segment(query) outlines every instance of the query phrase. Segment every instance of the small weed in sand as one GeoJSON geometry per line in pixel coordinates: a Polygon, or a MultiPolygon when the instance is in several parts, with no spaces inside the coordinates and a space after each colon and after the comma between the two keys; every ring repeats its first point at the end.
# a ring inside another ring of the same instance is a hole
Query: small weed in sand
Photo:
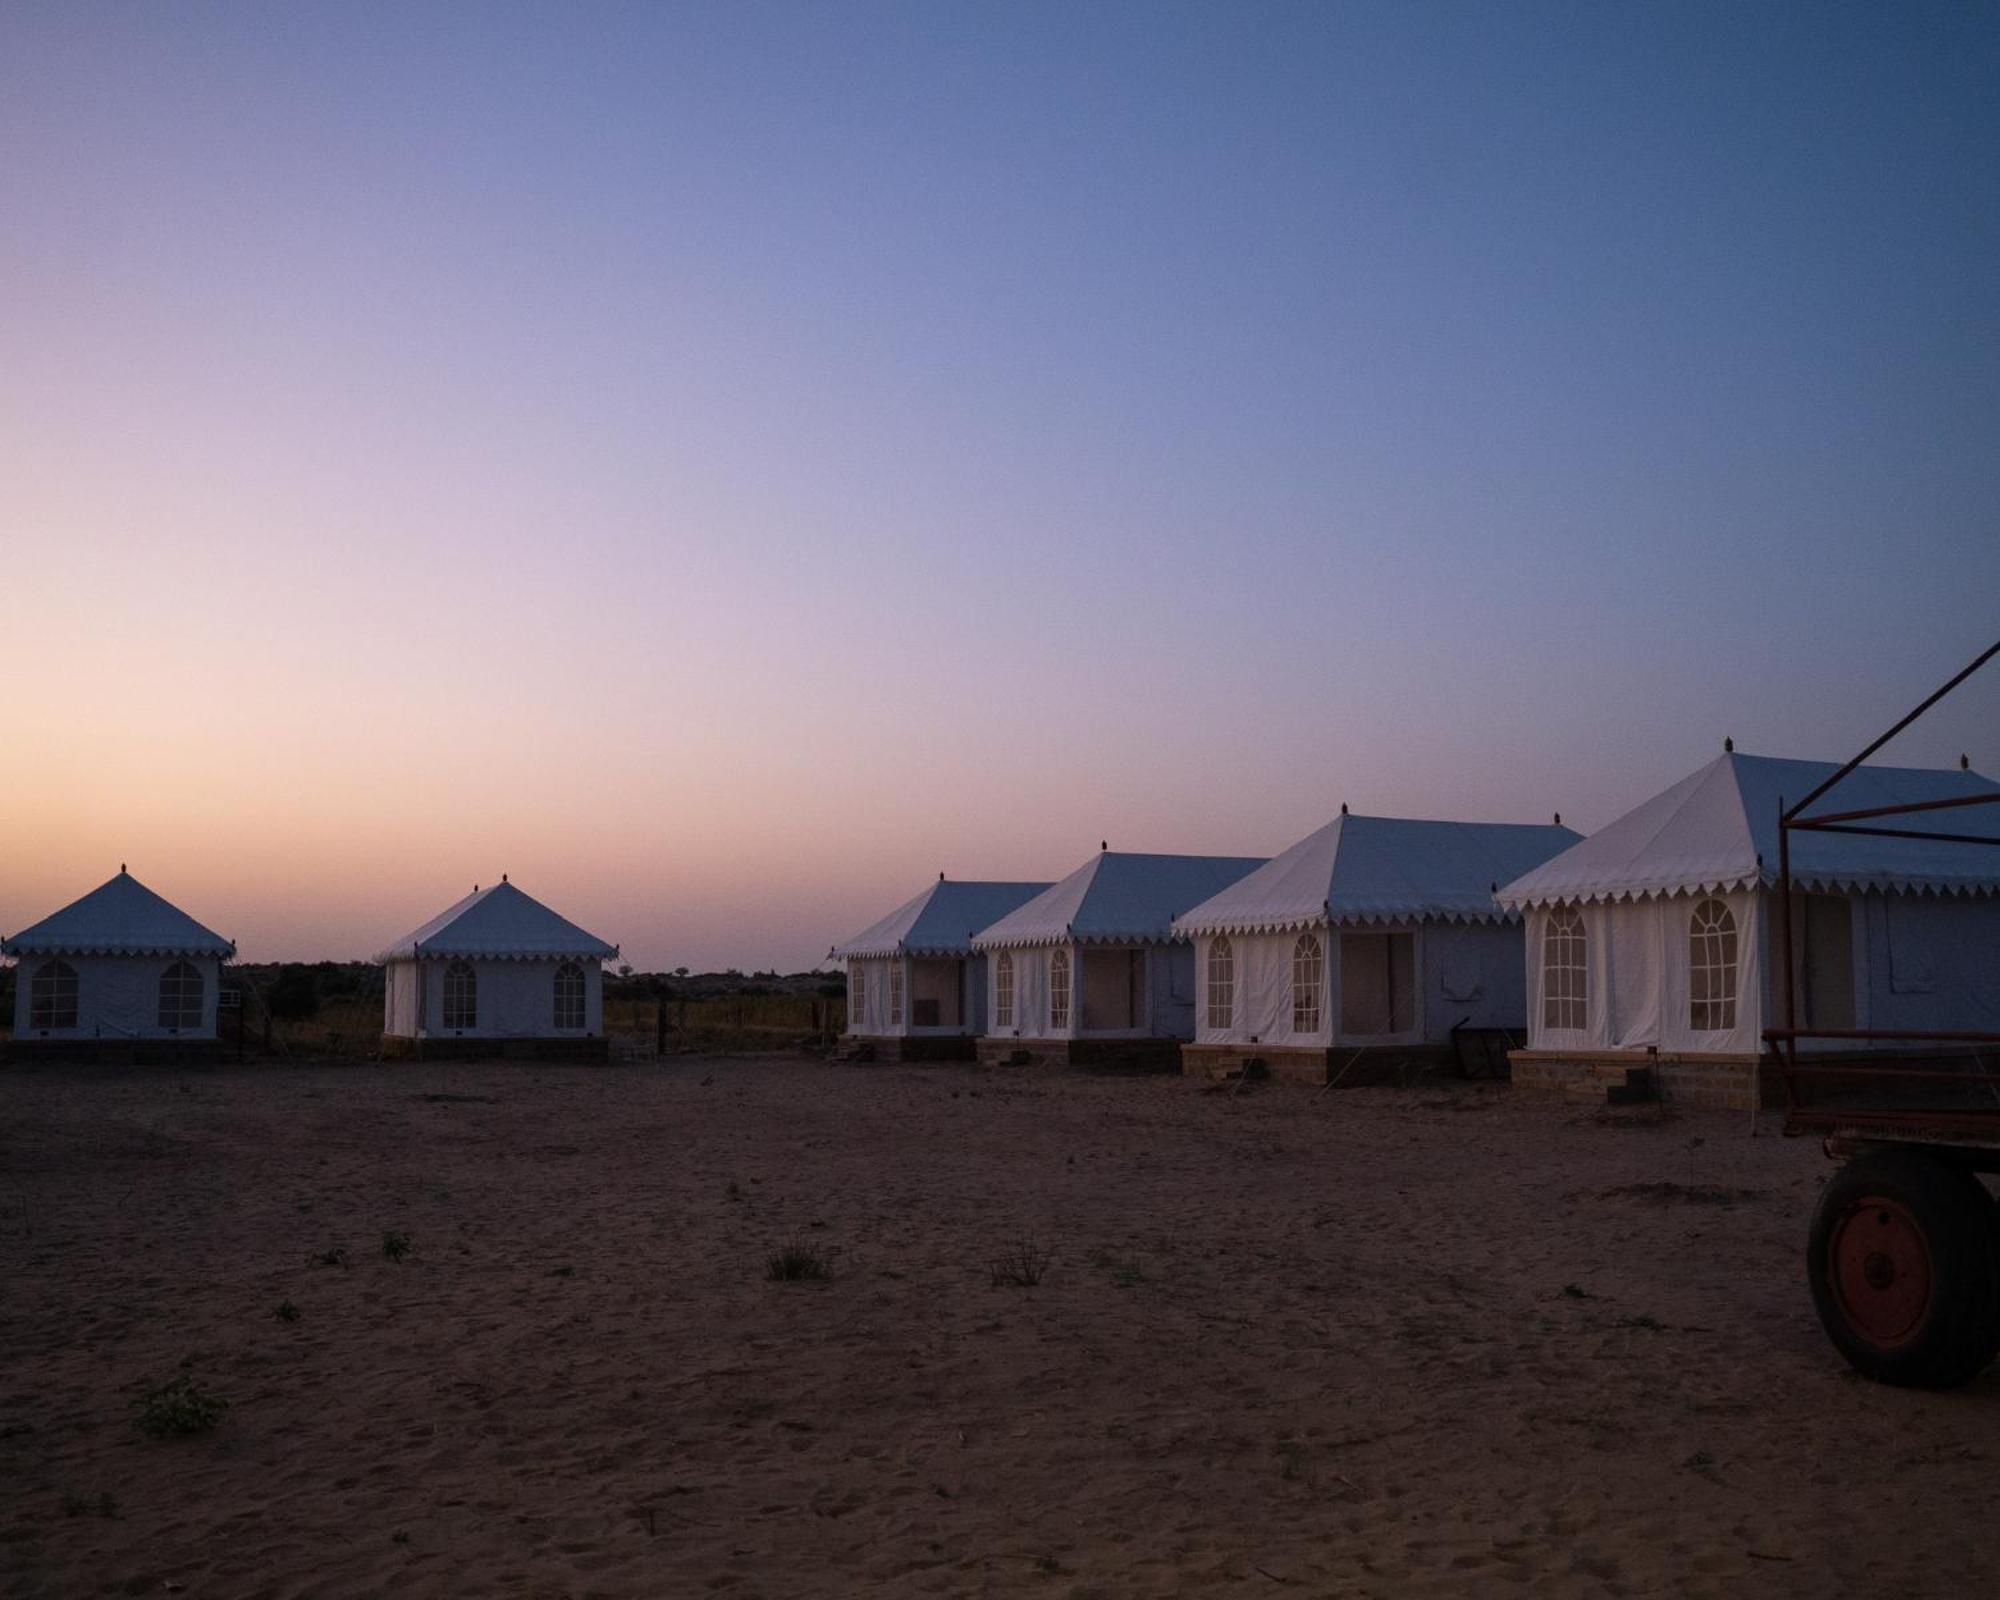
{"type": "Polygon", "coordinates": [[[1583,1300],[1596,1298],[1576,1283],[1566,1283],[1560,1292],[1564,1298],[1583,1300]]]}
{"type": "Polygon", "coordinates": [[[118,1502],[111,1494],[105,1493],[92,1497],[66,1492],[62,1503],[64,1515],[73,1518],[93,1515],[109,1520],[117,1519],[119,1512],[118,1502]]]}
{"type": "Polygon", "coordinates": [[[285,1322],[295,1322],[300,1320],[302,1314],[297,1306],[289,1300],[284,1300],[275,1308],[274,1315],[276,1319],[285,1322]]]}
{"type": "Polygon", "coordinates": [[[1031,1235],[1010,1244],[988,1264],[992,1286],[1029,1287],[1038,1285],[1042,1280],[1050,1263],[1050,1256],[1031,1235]]]}
{"type": "Polygon", "coordinates": [[[725,1192],[725,1198],[732,1202],[740,1202],[744,1197],[744,1193],[739,1183],[733,1180],[728,1183],[725,1192]]]}
{"type": "Polygon", "coordinates": [[[766,1276],[769,1280],[778,1282],[825,1281],[831,1278],[831,1271],[826,1261],[814,1250],[804,1243],[795,1241],[767,1258],[766,1276]]]}
{"type": "Polygon", "coordinates": [[[1275,1447],[1275,1453],[1281,1461],[1280,1479],[1288,1482],[1297,1481],[1305,1476],[1304,1462],[1305,1450],[1302,1442],[1295,1439],[1280,1439],[1275,1447]]]}
{"type": "Polygon", "coordinates": [[[188,1375],[181,1375],[164,1384],[146,1390],[134,1403],[138,1410],[135,1422],[140,1431],[153,1438],[170,1438],[204,1434],[213,1430],[228,1407],[227,1399],[203,1392],[188,1375]]]}
{"type": "Polygon", "coordinates": [[[410,1542],[410,1534],[405,1530],[397,1530],[392,1536],[392,1543],[407,1546],[410,1542]]]}
{"type": "Polygon", "coordinates": [[[553,1268],[550,1275],[561,1278],[572,1278],[575,1274],[575,1266],[566,1264],[553,1268]]]}
{"type": "Polygon", "coordinates": [[[319,1253],[311,1259],[313,1264],[325,1267],[344,1267],[347,1263],[347,1253],[343,1247],[334,1247],[319,1253]]]}
{"type": "Polygon", "coordinates": [[[1108,1272],[1114,1285],[1121,1287],[1132,1287],[1148,1282],[1146,1273],[1137,1262],[1108,1257],[1102,1257],[1098,1264],[1108,1272]]]}
{"type": "Polygon", "coordinates": [[[1063,1575],[1066,1570],[1053,1555],[1043,1555],[1035,1559],[1034,1568],[1038,1574],[1048,1577],[1063,1575]]]}
{"type": "Polygon", "coordinates": [[[386,1230],[382,1233],[381,1246],[383,1257],[392,1262],[401,1264],[414,1250],[409,1234],[400,1231],[386,1230]]]}

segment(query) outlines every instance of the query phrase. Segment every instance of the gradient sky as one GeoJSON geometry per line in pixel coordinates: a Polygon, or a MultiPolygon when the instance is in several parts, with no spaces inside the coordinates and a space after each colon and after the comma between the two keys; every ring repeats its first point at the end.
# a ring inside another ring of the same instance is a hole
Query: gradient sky
{"type": "MultiPolygon", "coordinates": [[[[1598,826],[1721,750],[1843,758],[2000,631],[2000,10],[1992,5],[376,5],[0,4],[0,640],[11,679],[0,775],[0,929],[18,930],[124,862],[257,959],[363,956],[501,871],[650,966],[803,966],[936,876],[1055,878],[1096,847],[1270,854],[1338,809],[1598,826]]],[[[1893,752],[2000,772],[2000,682],[1987,682],[1893,752]]]]}

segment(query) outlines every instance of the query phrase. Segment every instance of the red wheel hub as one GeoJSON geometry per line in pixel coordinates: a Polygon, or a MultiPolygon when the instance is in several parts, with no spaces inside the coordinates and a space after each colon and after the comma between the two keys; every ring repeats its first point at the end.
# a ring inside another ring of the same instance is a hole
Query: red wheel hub
{"type": "Polygon", "coordinates": [[[1829,1243],[1829,1281],[1844,1318],[1854,1332],[1882,1349],[1897,1347],[1915,1337],[1931,1304],[1934,1271],[1927,1241],[1914,1216],[1896,1200],[1871,1195],[1856,1202],[1839,1221],[1829,1243]]]}

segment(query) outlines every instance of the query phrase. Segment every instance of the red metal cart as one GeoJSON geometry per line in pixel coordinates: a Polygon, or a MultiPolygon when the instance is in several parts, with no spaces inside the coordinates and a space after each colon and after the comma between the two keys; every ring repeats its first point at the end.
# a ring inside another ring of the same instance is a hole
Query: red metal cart
{"type": "Polygon", "coordinates": [[[1859,1372],[1885,1382],[1940,1389],[1969,1381],[2000,1351],[2000,1212],[1979,1175],[2000,1173],[2000,1033],[1801,1028],[1793,956],[1792,835],[1814,831],[2000,846],[2000,837],[1893,822],[2000,801],[2000,794],[1986,793],[1909,805],[1811,812],[1843,778],[2000,652],[1998,641],[1811,793],[1780,812],[1777,968],[1784,981],[1783,1025],[1764,1032],[1785,1090],[1785,1134],[1818,1136],[1842,1168],[1827,1185],[1813,1219],[1808,1243],[1808,1274],[1816,1309],[1832,1342],[1859,1372]],[[1802,1059],[1799,1046],[1836,1042],[1853,1055],[1802,1059]]]}

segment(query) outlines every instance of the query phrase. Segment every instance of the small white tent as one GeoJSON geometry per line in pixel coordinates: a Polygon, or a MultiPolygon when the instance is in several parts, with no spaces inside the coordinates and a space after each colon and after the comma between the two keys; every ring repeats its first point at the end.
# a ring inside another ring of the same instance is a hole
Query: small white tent
{"type": "Polygon", "coordinates": [[[392,1057],[443,1058],[515,1053],[554,1058],[601,1059],[606,1053],[602,1016],[602,962],[617,956],[618,948],[579,928],[502,878],[498,885],[475,891],[374,958],[386,967],[384,1054],[392,1057]]]}
{"type": "Polygon", "coordinates": [[[1048,884],[949,880],[940,875],[938,881],[866,930],[832,949],[829,957],[846,961],[848,976],[847,1036],[870,1045],[883,1060],[971,1059],[974,1039],[985,1029],[986,995],[984,964],[972,958],[971,935],[1047,889],[1048,884]]]}
{"type": "Polygon", "coordinates": [[[1456,1026],[1521,1029],[1525,1021],[1519,919],[1494,904],[1492,888],[1576,842],[1580,836],[1563,826],[1474,823],[1343,814],[1230,887],[1180,916],[1176,927],[1194,940],[1202,1001],[1195,1039],[1181,1050],[1183,1070],[1195,1076],[1223,1076],[1256,1059],[1277,1079],[1307,1082],[1365,1082],[1444,1058],[1456,1026]]]}
{"type": "MultiPolygon", "coordinates": [[[[1759,1094],[1764,1027],[1778,1025],[1783,987],[1774,977],[1777,822],[1781,804],[1801,799],[1837,770],[1833,764],[1727,753],[1499,891],[1500,901],[1527,914],[1525,975],[1530,999],[1528,1048],[1512,1057],[1516,1084],[1593,1093],[1646,1069],[1659,1093],[1693,1104],[1745,1107],[1759,1094]]],[[[2000,1029],[2000,848],[1839,832],[1801,832],[1793,835],[1794,965],[1806,1024],[1829,1028],[2000,1029]]],[[[1976,772],[1863,766],[1848,775],[1817,810],[1847,810],[1993,793],[1998,785],[1976,772]]],[[[2000,808],[1977,806],[1953,813],[1954,832],[2000,837],[2000,808]]]]}
{"type": "Polygon", "coordinates": [[[981,1061],[1175,1067],[1179,1042],[1192,1034],[1194,1022],[1193,952],[1172,925],[1176,916],[1262,865],[1260,859],[1105,852],[976,935],[972,945],[985,956],[990,998],[988,1027],[977,1048],[981,1061]]]}
{"type": "Polygon", "coordinates": [[[141,1060],[210,1053],[217,1038],[216,1015],[222,962],[235,954],[235,947],[136,880],[122,867],[116,876],[87,895],[1,943],[0,951],[17,962],[13,1049],[14,1056],[119,1053],[141,1060]]]}

